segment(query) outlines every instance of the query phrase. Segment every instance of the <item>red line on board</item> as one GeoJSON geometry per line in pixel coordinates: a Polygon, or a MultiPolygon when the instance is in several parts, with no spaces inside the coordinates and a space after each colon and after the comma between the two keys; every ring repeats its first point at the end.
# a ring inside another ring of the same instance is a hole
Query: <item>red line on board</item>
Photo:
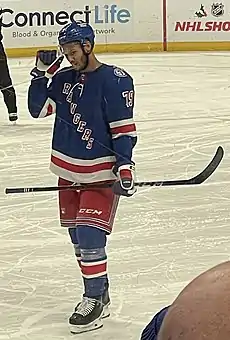
{"type": "Polygon", "coordinates": [[[163,1],[162,6],[163,4],[163,50],[166,51],[167,51],[167,0],[161,0],[163,1]]]}

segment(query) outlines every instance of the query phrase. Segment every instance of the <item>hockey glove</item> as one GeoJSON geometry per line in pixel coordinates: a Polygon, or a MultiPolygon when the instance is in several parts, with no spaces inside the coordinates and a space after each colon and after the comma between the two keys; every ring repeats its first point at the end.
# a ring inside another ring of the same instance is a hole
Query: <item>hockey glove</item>
{"type": "Polygon", "coordinates": [[[113,190],[116,195],[129,197],[133,195],[137,190],[134,185],[135,184],[134,180],[135,174],[135,169],[134,165],[130,164],[126,165],[123,165],[117,168],[115,167],[113,171],[116,176],[117,176],[117,180],[114,184],[113,186],[113,190]]]}
{"type": "Polygon", "coordinates": [[[58,54],[57,50],[40,50],[37,52],[36,59],[36,67],[32,70],[30,74],[34,77],[42,77],[44,76],[49,79],[52,78],[52,77],[59,68],[64,58],[64,56],[60,54],[58,54]]]}

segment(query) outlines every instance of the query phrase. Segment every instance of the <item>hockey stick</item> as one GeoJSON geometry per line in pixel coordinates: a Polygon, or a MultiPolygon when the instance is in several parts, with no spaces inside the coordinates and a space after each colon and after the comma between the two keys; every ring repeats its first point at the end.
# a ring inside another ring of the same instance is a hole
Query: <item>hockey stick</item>
{"type": "MultiPolygon", "coordinates": [[[[193,185],[197,185],[202,183],[208,179],[214,172],[219,165],[223,157],[224,153],[223,147],[219,146],[213,158],[203,171],[196,176],[189,179],[181,180],[168,180],[144,182],[135,182],[135,186],[139,187],[148,186],[150,187],[155,186],[159,187],[160,186],[170,186],[193,185]]],[[[114,184],[110,183],[105,183],[97,186],[95,184],[91,185],[77,185],[65,186],[43,187],[39,187],[17,188],[6,188],[5,191],[6,194],[38,192],[61,191],[66,190],[83,190],[103,188],[110,187],[114,184]]]]}

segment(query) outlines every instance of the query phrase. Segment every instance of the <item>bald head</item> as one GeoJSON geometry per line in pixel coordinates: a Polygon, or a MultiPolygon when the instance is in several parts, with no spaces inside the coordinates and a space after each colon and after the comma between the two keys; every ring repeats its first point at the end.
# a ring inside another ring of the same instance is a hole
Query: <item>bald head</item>
{"type": "Polygon", "coordinates": [[[192,281],[179,295],[173,303],[165,317],[158,336],[157,340],[230,340],[230,263],[229,261],[216,266],[205,272],[192,281]]]}

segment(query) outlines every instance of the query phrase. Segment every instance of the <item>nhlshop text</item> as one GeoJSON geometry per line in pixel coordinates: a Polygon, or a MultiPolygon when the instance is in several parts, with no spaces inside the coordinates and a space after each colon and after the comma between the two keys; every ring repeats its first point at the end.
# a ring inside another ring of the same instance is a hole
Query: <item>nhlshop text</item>
{"type": "Polygon", "coordinates": [[[222,31],[229,32],[230,30],[230,21],[218,21],[220,22],[214,21],[208,21],[204,23],[200,21],[192,22],[188,21],[186,22],[176,22],[175,27],[175,31],[184,31],[182,32],[195,31],[197,32],[202,31],[211,31],[215,32],[218,31],[222,31]]]}

